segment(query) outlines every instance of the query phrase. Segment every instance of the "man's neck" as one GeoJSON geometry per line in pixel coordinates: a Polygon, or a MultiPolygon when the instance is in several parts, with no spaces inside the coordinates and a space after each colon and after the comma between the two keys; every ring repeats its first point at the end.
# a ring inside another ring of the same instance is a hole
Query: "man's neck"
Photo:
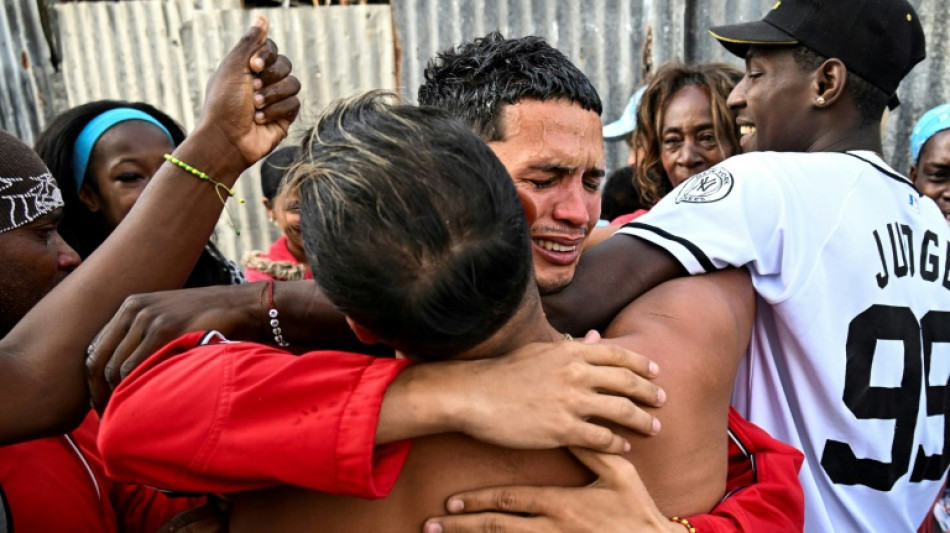
{"type": "Polygon", "coordinates": [[[532,293],[527,295],[521,306],[512,318],[487,340],[462,354],[455,359],[481,359],[498,357],[533,342],[552,342],[565,339],[564,335],[556,330],[547,320],[541,307],[538,293],[531,288],[532,293]]]}
{"type": "Polygon", "coordinates": [[[833,130],[815,140],[807,150],[809,152],[840,152],[861,150],[862,151],[870,151],[882,155],[883,151],[880,127],[875,124],[871,126],[843,132],[833,130]]]}

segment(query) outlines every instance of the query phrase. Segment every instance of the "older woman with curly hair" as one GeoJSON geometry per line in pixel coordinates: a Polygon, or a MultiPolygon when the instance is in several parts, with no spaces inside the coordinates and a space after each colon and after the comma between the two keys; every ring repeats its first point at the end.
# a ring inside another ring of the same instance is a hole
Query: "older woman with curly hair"
{"type": "Polygon", "coordinates": [[[739,134],[734,115],[727,104],[729,94],[742,77],[742,72],[732,66],[716,63],[689,65],[669,61],[661,66],[644,89],[636,110],[635,129],[632,134],[631,151],[637,154],[633,168],[632,189],[634,196],[630,209],[635,211],[610,219],[609,225],[595,229],[585,245],[587,249],[609,237],[622,225],[643,215],[664,196],[688,178],[717,164],[740,150],[739,134]]]}
{"type": "Polygon", "coordinates": [[[637,113],[637,128],[634,133],[634,145],[642,150],[635,169],[634,178],[643,204],[652,207],[667,193],[691,176],[707,169],[739,151],[739,134],[734,115],[727,105],[728,96],[743,75],[740,70],[725,64],[703,64],[692,66],[668,62],[658,70],[644,92],[637,113]]]}

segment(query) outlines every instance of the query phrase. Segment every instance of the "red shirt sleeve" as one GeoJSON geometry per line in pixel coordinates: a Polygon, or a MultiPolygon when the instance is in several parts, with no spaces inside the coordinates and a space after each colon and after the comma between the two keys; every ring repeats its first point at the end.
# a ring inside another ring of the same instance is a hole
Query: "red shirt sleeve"
{"type": "Polygon", "coordinates": [[[409,442],[373,446],[384,391],[408,362],[334,351],[315,351],[298,356],[271,346],[226,342],[199,346],[205,334],[193,333],[172,342],[136,368],[116,390],[103,417],[98,443],[109,475],[115,480],[179,491],[223,493],[287,484],[324,492],[370,498],[385,496],[392,488],[408,452],[409,442]]]}
{"type": "Polygon", "coordinates": [[[804,525],[804,497],[798,473],[804,458],[800,451],[771,437],[765,431],[742,418],[734,409],[730,408],[729,421],[730,444],[729,453],[729,473],[727,483],[727,496],[708,514],[687,517],[689,521],[702,533],[749,532],[802,532],[804,525]]]}
{"type": "Polygon", "coordinates": [[[101,457],[96,445],[99,420],[94,411],[90,411],[82,425],[70,434],[87,461],[92,472],[102,480],[100,484],[113,509],[119,531],[126,533],[153,533],[179,513],[204,504],[206,501],[204,497],[173,497],[152,488],[139,485],[117,483],[106,477],[101,457]]]}
{"type": "Polygon", "coordinates": [[[626,214],[615,218],[610,222],[610,225],[621,225],[629,223],[646,214],[649,211],[645,209],[639,209],[631,213],[626,214]]]}

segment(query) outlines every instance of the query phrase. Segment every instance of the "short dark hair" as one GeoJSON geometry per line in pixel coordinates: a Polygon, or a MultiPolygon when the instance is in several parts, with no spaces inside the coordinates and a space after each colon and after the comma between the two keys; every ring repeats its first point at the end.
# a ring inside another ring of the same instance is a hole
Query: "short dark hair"
{"type": "Polygon", "coordinates": [[[649,209],[646,204],[642,203],[635,179],[634,169],[628,165],[614,171],[606,178],[602,193],[601,208],[601,218],[606,220],[611,221],[623,215],[629,214],[641,209],[649,209]]]}
{"type": "MultiPolygon", "coordinates": [[[[858,113],[860,121],[859,126],[864,127],[871,126],[880,122],[889,100],[889,95],[876,87],[854,72],[849,70],[847,78],[846,91],[850,94],[858,113]]],[[[802,71],[807,72],[816,70],[828,59],[804,45],[798,45],[791,48],[796,63],[802,71]]]]}
{"type": "Polygon", "coordinates": [[[286,189],[299,191],[304,247],[315,278],[328,298],[345,314],[395,348],[422,360],[449,359],[485,341],[515,314],[533,280],[528,224],[510,176],[491,149],[462,124],[441,110],[390,103],[388,93],[375,92],[331,105],[304,139],[301,158],[287,177],[286,189]]]}
{"type": "Polygon", "coordinates": [[[279,191],[282,179],[294,162],[297,156],[301,152],[299,146],[290,146],[277,149],[267,156],[263,161],[260,168],[261,187],[263,196],[269,201],[273,201],[279,191]]]}
{"type": "Polygon", "coordinates": [[[566,99],[600,115],[602,111],[601,100],[589,79],[566,57],[539,37],[533,36],[508,40],[498,32],[493,32],[481,38],[441,52],[428,63],[424,72],[425,82],[419,87],[418,98],[420,105],[440,108],[463,121],[486,142],[500,141],[506,137],[500,122],[501,112],[505,104],[514,104],[525,99],[547,100],[552,99],[566,99]]]}
{"type": "MultiPolygon", "coordinates": [[[[64,216],[59,231],[64,240],[77,251],[82,258],[86,258],[108,237],[110,230],[103,223],[100,215],[92,212],[79,200],[76,178],[73,174],[73,148],[80,133],[91,120],[109,110],[125,107],[140,110],[153,117],[167,129],[176,147],[185,139],[185,132],[171,117],[147,103],[113,100],[100,100],[87,103],[70,109],[55,117],[38,137],[34,148],[47,165],[62,191],[64,203],[64,216]]],[[[96,180],[87,178],[83,183],[97,191],[96,180]]]]}

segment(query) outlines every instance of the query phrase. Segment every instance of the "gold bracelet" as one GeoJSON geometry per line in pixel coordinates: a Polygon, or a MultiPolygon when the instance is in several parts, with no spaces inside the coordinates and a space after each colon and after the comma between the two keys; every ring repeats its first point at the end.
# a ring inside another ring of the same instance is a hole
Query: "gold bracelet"
{"type": "Polygon", "coordinates": [[[691,525],[691,523],[685,518],[675,517],[675,516],[669,519],[671,520],[669,521],[683,525],[687,529],[689,533],[697,533],[697,529],[691,525]]]}

